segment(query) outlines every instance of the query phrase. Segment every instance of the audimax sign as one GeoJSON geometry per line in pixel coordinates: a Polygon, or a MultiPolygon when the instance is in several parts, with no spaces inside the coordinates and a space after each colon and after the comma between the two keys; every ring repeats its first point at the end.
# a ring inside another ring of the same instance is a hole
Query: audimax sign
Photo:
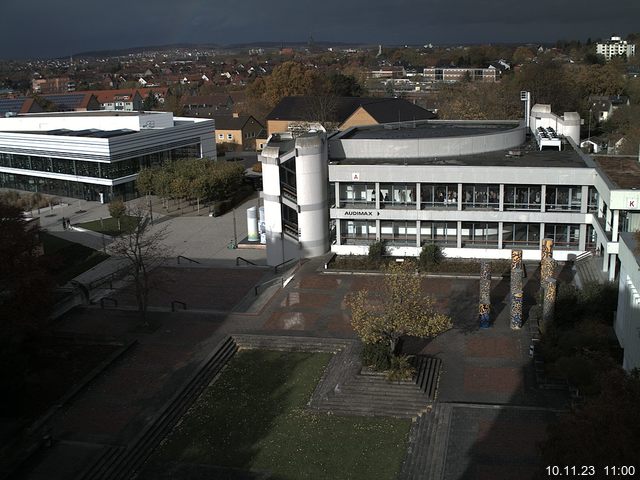
{"type": "MultiPolygon", "coordinates": [[[[344,212],[345,217],[346,216],[363,217],[371,217],[375,216],[373,211],[361,210],[349,210],[344,212]]],[[[381,214],[378,212],[374,212],[378,215],[381,214]]]]}

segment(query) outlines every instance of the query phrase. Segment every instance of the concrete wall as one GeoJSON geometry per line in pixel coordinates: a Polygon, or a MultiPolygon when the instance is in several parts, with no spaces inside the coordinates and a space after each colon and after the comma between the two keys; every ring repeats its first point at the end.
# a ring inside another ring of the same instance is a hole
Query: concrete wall
{"type": "Polygon", "coordinates": [[[640,286],[640,273],[638,260],[634,253],[636,243],[632,233],[621,234],[621,240],[619,244],[619,257],[621,264],[621,269],[619,277],[619,298],[614,327],[619,343],[624,350],[623,367],[627,370],[640,367],[640,294],[637,290],[640,286]]]}
{"type": "Polygon", "coordinates": [[[298,222],[300,234],[301,257],[312,257],[321,255],[329,251],[329,220],[327,200],[327,180],[328,176],[327,161],[327,145],[325,133],[301,136],[296,139],[296,176],[297,188],[298,222]]]}
{"type": "Polygon", "coordinates": [[[378,159],[389,158],[415,158],[461,156],[521,147],[525,140],[525,127],[517,127],[510,130],[492,134],[435,138],[405,139],[358,139],[340,138],[330,141],[330,147],[332,158],[374,158],[378,159]]]}

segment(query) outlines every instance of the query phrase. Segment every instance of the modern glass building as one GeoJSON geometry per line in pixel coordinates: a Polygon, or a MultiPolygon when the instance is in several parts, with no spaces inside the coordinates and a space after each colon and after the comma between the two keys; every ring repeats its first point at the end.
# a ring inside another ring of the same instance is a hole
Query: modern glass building
{"type": "Polygon", "coordinates": [[[83,199],[108,201],[115,196],[130,199],[136,197],[135,180],[141,168],[187,158],[202,157],[216,159],[214,124],[212,120],[176,118],[169,112],[99,112],[93,111],[19,115],[0,119],[0,187],[17,189],[83,199]]]}

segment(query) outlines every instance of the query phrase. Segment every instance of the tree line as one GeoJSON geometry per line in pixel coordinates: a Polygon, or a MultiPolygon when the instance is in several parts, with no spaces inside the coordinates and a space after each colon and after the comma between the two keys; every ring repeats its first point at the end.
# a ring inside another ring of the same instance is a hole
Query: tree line
{"type": "Polygon", "coordinates": [[[169,208],[169,200],[178,200],[178,207],[182,201],[192,202],[196,201],[199,205],[201,201],[220,201],[229,198],[240,186],[243,180],[244,168],[240,164],[228,162],[215,162],[205,159],[186,159],[178,162],[174,162],[155,167],[142,169],[139,174],[136,183],[137,190],[141,195],[154,194],[163,200],[165,208],[169,208]]]}

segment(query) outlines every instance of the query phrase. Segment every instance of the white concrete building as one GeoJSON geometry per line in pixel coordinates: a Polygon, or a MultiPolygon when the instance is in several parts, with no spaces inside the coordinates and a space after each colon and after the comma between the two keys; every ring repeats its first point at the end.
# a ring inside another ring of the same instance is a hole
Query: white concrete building
{"type": "Polygon", "coordinates": [[[637,177],[624,173],[640,166],[635,161],[599,157],[595,160],[578,150],[580,118],[575,111],[556,116],[547,105],[534,105],[529,118],[530,130],[522,122],[502,121],[428,121],[394,125],[355,127],[328,137],[323,133],[310,133],[294,139],[290,134],[273,135],[262,154],[265,209],[269,264],[276,264],[291,258],[315,256],[331,250],[339,254],[366,254],[371,243],[381,239],[387,240],[391,255],[418,255],[424,243],[440,244],[448,257],[475,258],[509,258],[511,248],[523,248],[525,260],[539,259],[541,240],[548,237],[555,241],[554,258],[565,261],[588,250],[601,254],[601,268],[612,280],[616,274],[619,232],[640,228],[640,184],[631,186],[637,177]]]}
{"type": "Polygon", "coordinates": [[[615,331],[620,344],[624,350],[623,363],[623,369],[630,370],[640,367],[640,260],[638,256],[638,245],[633,233],[625,233],[621,235],[619,246],[620,269],[619,280],[619,291],[618,304],[614,326],[615,331]]]}
{"type": "Polygon", "coordinates": [[[612,57],[625,55],[630,57],[635,55],[635,45],[631,44],[617,36],[612,36],[611,39],[604,42],[600,42],[596,44],[596,54],[603,55],[608,62],[612,57]]]}
{"type": "Polygon", "coordinates": [[[11,188],[91,200],[109,201],[114,195],[129,199],[136,196],[135,181],[140,168],[183,158],[202,157],[216,159],[214,120],[187,118],[175,118],[169,112],[113,112],[93,111],[19,115],[0,119],[0,187],[11,188]]]}

